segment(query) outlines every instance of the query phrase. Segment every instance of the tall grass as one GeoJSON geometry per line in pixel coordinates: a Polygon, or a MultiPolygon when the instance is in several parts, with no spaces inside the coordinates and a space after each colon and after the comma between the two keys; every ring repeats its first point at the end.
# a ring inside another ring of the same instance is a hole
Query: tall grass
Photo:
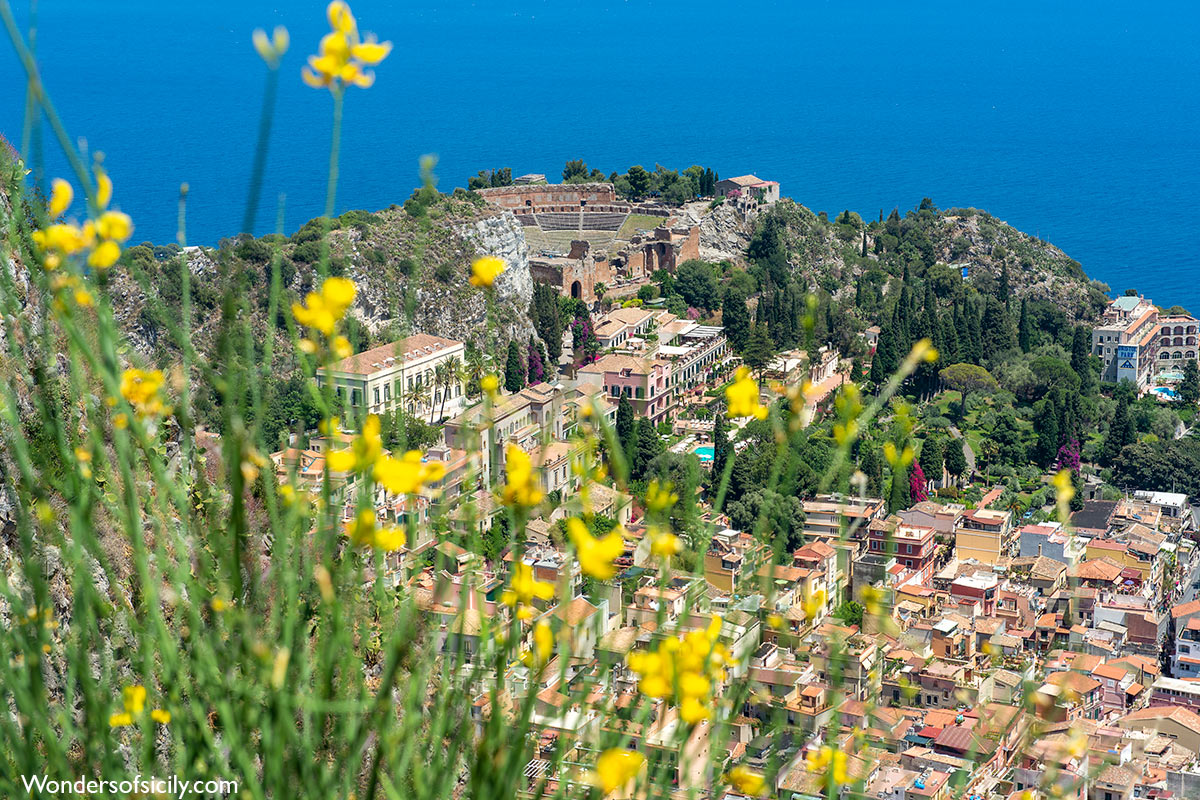
{"type": "MultiPolygon", "coordinates": [[[[257,332],[247,323],[247,300],[224,274],[216,348],[202,353],[192,341],[191,272],[183,261],[181,306],[166,307],[149,276],[123,261],[108,269],[89,268],[81,255],[51,265],[33,234],[51,224],[43,193],[26,181],[24,161],[5,158],[0,193],[3,337],[0,390],[3,490],[11,506],[0,547],[0,797],[25,795],[21,776],[82,777],[178,776],[237,780],[244,798],[508,798],[519,792],[548,797],[602,796],[599,754],[640,739],[645,728],[677,710],[643,693],[618,709],[616,688],[636,683],[622,659],[602,660],[575,677],[569,626],[554,626],[556,659],[542,659],[532,625],[502,606],[496,615],[471,613],[497,566],[475,557],[455,608],[430,610],[428,594],[394,569],[395,557],[347,537],[343,511],[370,509],[376,486],[368,468],[347,493],[328,479],[311,498],[292,477],[280,486],[262,456],[278,446],[262,435],[265,381],[281,364],[297,358],[324,419],[341,411],[331,389],[310,379],[336,356],[335,336],[316,335],[287,314],[287,336],[257,332]],[[152,395],[163,407],[153,409],[126,386],[130,369],[150,368],[128,345],[111,294],[114,270],[127,270],[160,312],[178,356],[152,395]],[[539,733],[575,721],[546,718],[537,695],[549,681],[563,687],[562,709],[579,709],[578,738],[548,754],[538,751],[539,733]],[[197,431],[195,402],[201,396],[220,399],[219,437],[197,431]],[[549,762],[543,776],[525,777],[526,766],[536,757],[549,762]],[[125,701],[130,687],[145,687],[146,704],[125,701]]],[[[752,694],[744,649],[704,699],[709,719],[675,726],[662,743],[702,777],[678,792],[693,797],[731,782],[724,756],[752,694]],[[710,742],[705,755],[693,750],[701,733],[710,742]]],[[[44,119],[71,166],[91,216],[101,210],[100,182],[55,111],[6,1],[0,0],[0,14],[27,73],[35,141],[44,119]]],[[[575,462],[585,490],[562,501],[570,518],[590,518],[585,489],[597,480],[634,493],[620,444],[600,413],[580,418],[575,462]]],[[[848,492],[854,443],[923,356],[917,351],[866,408],[851,391],[837,401],[837,457],[822,487],[848,492]]],[[[417,524],[483,553],[474,494],[434,504],[429,522],[409,521],[408,540],[418,539],[417,524]]],[[[768,487],[775,488],[810,408],[802,387],[786,387],[768,417],[778,448],[768,487]]],[[[696,568],[681,575],[665,557],[654,560],[659,588],[682,576],[701,586],[711,524],[685,532],[696,568]]],[[[671,758],[651,759],[635,780],[638,793],[660,798],[674,793],[671,758]]],[[[333,91],[335,122],[326,195],[327,220],[334,208],[344,90],[333,91]]],[[[533,509],[514,502],[503,507],[518,564],[533,509]]],[[[254,173],[261,176],[273,113],[276,65],[271,63],[254,173]]],[[[739,630],[755,646],[769,617],[741,615],[723,621],[724,640],[739,630]]],[[[824,795],[856,790],[853,777],[840,777],[831,762],[813,765],[824,795]]],[[[271,267],[268,319],[289,306],[277,252],[271,267]]],[[[761,563],[783,558],[764,511],[755,528],[761,563]]],[[[708,493],[713,502],[692,516],[720,514],[733,459],[708,493]]],[[[829,642],[835,708],[841,693],[841,641],[829,642]]],[[[650,650],[676,636],[663,608],[650,650]]],[[[692,591],[686,613],[709,617],[703,593],[692,591]]],[[[827,743],[852,756],[860,741],[839,739],[834,725],[827,743]]],[[[670,509],[662,506],[649,514],[650,524],[669,530],[670,509]]],[[[491,302],[484,342],[498,341],[494,295],[491,302]]],[[[180,194],[180,244],[185,244],[186,188],[180,194]]],[[[246,213],[253,222],[260,184],[254,179],[246,213]]],[[[764,609],[773,607],[774,581],[763,581],[764,609]]],[[[779,716],[762,727],[777,736],[788,729],[779,716]]],[[[343,417],[342,424],[361,433],[366,420],[343,417]]],[[[554,588],[559,601],[570,600],[566,579],[554,588]]],[[[488,491],[503,495],[504,475],[498,473],[488,491]]],[[[328,273],[328,235],[318,272],[328,273]]],[[[765,777],[785,766],[775,756],[765,777]]],[[[883,626],[888,610],[871,606],[883,626]]]]}

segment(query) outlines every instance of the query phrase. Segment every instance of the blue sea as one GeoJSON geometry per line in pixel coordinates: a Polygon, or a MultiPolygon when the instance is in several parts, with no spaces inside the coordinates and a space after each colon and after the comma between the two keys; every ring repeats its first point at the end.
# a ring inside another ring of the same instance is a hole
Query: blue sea
{"type": "MultiPolygon", "coordinates": [[[[1200,3],[759,2],[638,0],[522,0],[467,2],[359,0],[352,5],[362,27],[396,43],[373,88],[348,93],[338,209],[376,209],[404,200],[418,183],[418,156],[436,152],[441,189],[461,185],[480,168],[503,166],[555,176],[572,157],[608,172],[633,165],[710,166],[726,177],[749,172],[781,182],[783,193],[818,211],[856,210],[869,217],[931,197],[939,207],[971,204],[1057,244],[1116,292],[1135,287],[1162,305],[1181,304],[1200,313],[1200,3]]],[[[122,0],[41,0],[37,5],[37,59],[69,133],[102,152],[116,184],[115,203],[135,217],[137,240],[174,241],[179,184],[189,183],[188,240],[208,244],[240,230],[265,74],[249,38],[254,27],[289,26],[293,47],[285,59],[264,195],[254,232],[273,232],[283,199],[283,230],[290,232],[323,209],[331,98],[300,83],[299,68],[326,28],[322,2],[122,0]]],[[[20,145],[24,105],[23,73],[9,46],[0,46],[0,133],[20,145]]],[[[66,174],[61,156],[46,131],[43,136],[48,174],[66,174]]],[[[30,23],[29,0],[15,0],[18,25],[30,23]]]]}

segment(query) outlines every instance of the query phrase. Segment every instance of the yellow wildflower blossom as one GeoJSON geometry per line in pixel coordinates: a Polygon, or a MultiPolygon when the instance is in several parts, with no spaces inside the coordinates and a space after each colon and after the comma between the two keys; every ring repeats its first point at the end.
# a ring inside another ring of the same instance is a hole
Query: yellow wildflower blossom
{"type": "Polygon", "coordinates": [[[533,646],[531,651],[526,651],[522,656],[522,661],[526,666],[535,667],[548,663],[553,654],[554,644],[554,636],[549,624],[543,620],[538,622],[534,627],[532,638],[533,646]]]}
{"type": "Polygon", "coordinates": [[[741,764],[733,768],[723,776],[726,783],[742,794],[753,796],[760,796],[765,793],[766,785],[764,777],[741,764]]]}
{"type": "Polygon", "coordinates": [[[647,512],[661,512],[674,505],[679,499],[678,494],[673,491],[673,486],[670,482],[660,485],[657,480],[652,480],[647,488],[645,496],[645,504],[647,512]]]}
{"type": "Polygon", "coordinates": [[[52,192],[48,212],[51,218],[56,218],[62,214],[70,206],[73,199],[73,189],[70,183],[60,178],[55,178],[52,182],[52,192]]]}
{"type": "Polygon", "coordinates": [[[532,618],[534,611],[532,604],[535,599],[549,600],[554,597],[555,589],[553,584],[536,579],[530,566],[522,562],[515,565],[509,588],[503,591],[500,599],[503,604],[516,609],[517,618],[521,620],[527,620],[532,618]]]}
{"type": "Polygon", "coordinates": [[[393,494],[416,494],[427,485],[441,480],[445,474],[445,464],[440,461],[424,461],[425,456],[419,451],[410,450],[401,459],[385,455],[381,456],[375,461],[373,474],[376,481],[393,494]]]}
{"type": "Polygon", "coordinates": [[[293,315],[299,324],[322,333],[327,337],[333,336],[336,323],[340,321],[354,300],[356,293],[356,285],[349,278],[331,277],[324,281],[320,292],[310,292],[307,296],[304,304],[294,303],[292,307],[293,315]]]}
{"type": "Polygon", "coordinates": [[[511,443],[506,448],[506,461],[507,481],[501,492],[501,501],[508,506],[532,507],[538,505],[545,496],[538,486],[530,458],[524,450],[511,443]]]}
{"type": "Polygon", "coordinates": [[[759,419],[766,419],[768,412],[767,408],[759,403],[759,385],[750,377],[750,370],[743,365],[736,370],[734,382],[726,388],[727,416],[731,418],[752,417],[759,419]]]}
{"type": "Polygon", "coordinates": [[[606,795],[624,786],[637,777],[642,770],[646,762],[645,756],[638,752],[622,748],[613,748],[605,751],[597,758],[595,769],[590,776],[592,783],[606,795]]]}
{"type": "Polygon", "coordinates": [[[368,35],[365,40],[360,40],[357,23],[348,5],[340,0],[335,0],[327,6],[327,16],[332,30],[321,39],[317,55],[309,56],[308,65],[301,71],[304,82],[314,88],[328,88],[332,91],[340,91],[347,86],[370,87],[374,81],[374,74],[363,67],[377,65],[390,53],[392,46],[390,42],[378,42],[373,35],[368,35]]]}
{"type": "Polygon", "coordinates": [[[499,378],[494,374],[488,374],[482,378],[480,384],[482,391],[486,393],[490,396],[496,394],[499,388],[499,378]]]}
{"type": "Polygon", "coordinates": [[[609,580],[617,573],[613,561],[624,553],[625,548],[621,526],[615,528],[603,537],[597,538],[591,535],[583,521],[577,518],[571,518],[567,520],[568,532],[576,549],[581,568],[586,575],[601,580],[609,580]]]}
{"type": "Polygon", "coordinates": [[[475,287],[491,287],[498,276],[505,271],[506,267],[504,260],[494,256],[486,256],[475,260],[472,264],[472,274],[468,281],[475,287]]]}
{"type": "Polygon", "coordinates": [[[675,701],[679,707],[680,718],[689,724],[694,724],[712,715],[709,704],[713,683],[725,680],[725,665],[731,663],[731,657],[726,647],[718,641],[722,623],[721,618],[714,615],[706,629],[690,631],[682,637],[664,639],[655,651],[630,653],[626,660],[629,668],[639,676],[639,691],[650,697],[675,701]]]}
{"type": "Polygon", "coordinates": [[[163,373],[159,370],[149,371],[131,368],[123,371],[120,387],[120,393],[134,408],[139,415],[145,417],[159,414],[165,411],[160,394],[164,381],[163,373]]]}
{"type": "Polygon", "coordinates": [[[151,711],[151,717],[154,721],[164,725],[170,724],[171,716],[170,712],[162,709],[155,709],[151,711]]]}
{"type": "Polygon", "coordinates": [[[653,527],[650,532],[651,548],[652,555],[664,558],[679,554],[682,550],[682,543],[678,536],[666,530],[653,527]]]}
{"type": "Polygon", "coordinates": [[[276,26],[270,38],[263,29],[257,29],[253,32],[252,41],[257,52],[267,65],[273,69],[278,65],[279,60],[288,50],[290,43],[290,36],[285,26],[276,26]]]}

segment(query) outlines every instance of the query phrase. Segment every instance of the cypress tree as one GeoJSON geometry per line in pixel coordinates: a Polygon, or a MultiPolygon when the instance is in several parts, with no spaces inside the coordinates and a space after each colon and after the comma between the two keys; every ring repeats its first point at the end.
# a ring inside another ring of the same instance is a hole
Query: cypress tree
{"type": "Polygon", "coordinates": [[[1010,306],[1010,300],[1011,296],[1008,267],[1006,261],[1002,266],[1001,272],[998,284],[998,292],[1000,301],[1004,304],[1006,311],[1010,306]]]}
{"type": "Polygon", "coordinates": [[[1032,451],[1032,455],[1036,463],[1043,468],[1048,467],[1056,458],[1061,439],[1058,422],[1058,413],[1051,396],[1043,400],[1035,406],[1034,428],[1036,435],[1036,443],[1032,451]]]}
{"type": "Polygon", "coordinates": [[[1027,299],[1022,299],[1020,307],[1018,327],[1018,343],[1020,348],[1023,353],[1029,353],[1032,346],[1032,331],[1031,322],[1028,315],[1028,303],[1027,299]]]}
{"type": "Polygon", "coordinates": [[[508,347],[505,370],[505,388],[509,393],[520,391],[525,386],[525,364],[515,340],[510,340],[508,347]]]}
{"type": "Polygon", "coordinates": [[[627,465],[631,466],[635,455],[636,437],[636,427],[633,407],[629,397],[622,394],[618,404],[616,419],[615,431],[625,457],[627,465]]]}
{"type": "Polygon", "coordinates": [[[714,451],[712,473],[714,486],[722,479],[731,447],[728,438],[729,426],[724,413],[718,411],[714,422],[713,435],[713,443],[714,451]]]}
{"type": "Polygon", "coordinates": [[[1125,446],[1131,444],[1135,441],[1136,436],[1129,410],[1128,399],[1123,395],[1118,402],[1114,417],[1100,453],[1100,461],[1105,464],[1112,464],[1125,446]]]}
{"type": "Polygon", "coordinates": [[[1001,303],[994,298],[988,298],[986,303],[981,326],[983,348],[981,354],[983,358],[992,358],[1016,346],[1016,337],[1011,318],[1001,303]]]}
{"type": "Polygon", "coordinates": [[[769,363],[775,352],[773,341],[771,337],[768,323],[764,321],[755,325],[743,354],[743,359],[746,365],[756,372],[760,372],[769,363]]]}
{"type": "Polygon", "coordinates": [[[1091,366],[1091,337],[1090,332],[1085,325],[1078,325],[1074,328],[1072,340],[1071,366],[1080,379],[1080,394],[1085,396],[1091,394],[1095,386],[1095,378],[1091,366]]]}
{"type": "Polygon", "coordinates": [[[981,323],[980,314],[973,308],[971,303],[967,302],[964,305],[964,314],[967,330],[967,341],[963,359],[969,363],[980,364],[983,357],[981,323]]]}

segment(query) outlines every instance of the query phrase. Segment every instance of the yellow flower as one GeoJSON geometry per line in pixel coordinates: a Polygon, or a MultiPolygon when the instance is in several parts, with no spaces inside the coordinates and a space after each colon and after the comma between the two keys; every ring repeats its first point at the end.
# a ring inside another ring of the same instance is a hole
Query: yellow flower
{"type": "Polygon", "coordinates": [[[330,347],[331,352],[339,359],[344,359],[353,355],[353,348],[346,336],[338,335],[331,340],[330,347]]]}
{"type": "Polygon", "coordinates": [[[97,185],[96,198],[95,196],[96,204],[100,209],[106,209],[111,201],[113,190],[113,184],[111,179],[103,169],[103,168],[97,165],[94,170],[97,185]]]}
{"type": "Polygon", "coordinates": [[[112,714],[109,719],[109,725],[114,728],[119,727],[129,726],[133,724],[133,719],[131,714],[125,712],[112,714]]]}
{"type": "Polygon", "coordinates": [[[650,532],[651,542],[651,553],[656,556],[663,557],[668,557],[676,555],[682,551],[682,544],[678,536],[673,534],[668,531],[656,528],[652,528],[650,532]]]}
{"type": "Polygon", "coordinates": [[[73,188],[68,182],[60,178],[55,178],[52,182],[52,192],[48,212],[51,218],[55,218],[61,215],[70,206],[73,199],[73,188]]]}
{"type": "Polygon", "coordinates": [[[770,613],[766,618],[766,622],[769,628],[778,630],[784,628],[784,618],[777,613],[770,613]]]}
{"type": "Polygon", "coordinates": [[[373,542],[377,525],[377,519],[373,509],[362,509],[357,514],[354,519],[346,524],[347,534],[355,545],[367,545],[373,542]]]}
{"type": "Polygon", "coordinates": [[[120,257],[120,248],[114,241],[103,241],[88,257],[87,262],[89,266],[99,269],[106,269],[112,266],[120,257]]]}
{"type": "Polygon", "coordinates": [[[499,388],[499,380],[497,376],[493,374],[488,374],[482,378],[480,384],[482,391],[490,395],[495,395],[499,388]]]}
{"type": "Polygon", "coordinates": [[[639,690],[649,697],[675,700],[679,706],[680,718],[690,725],[710,717],[709,699],[713,684],[725,679],[725,665],[731,663],[729,651],[718,641],[722,623],[721,618],[714,616],[705,630],[694,630],[679,638],[665,638],[654,652],[631,652],[627,658],[628,667],[639,676],[639,690]]]}
{"type": "Polygon", "coordinates": [[[501,602],[510,607],[517,609],[517,618],[523,620],[531,619],[533,615],[532,603],[536,599],[549,600],[554,597],[555,589],[553,584],[535,579],[531,566],[522,562],[515,565],[510,586],[501,594],[501,602]]]}
{"type": "Polygon", "coordinates": [[[824,607],[825,601],[825,594],[824,590],[818,590],[811,594],[804,600],[803,609],[806,621],[811,621],[816,619],[824,607]]]}
{"type": "Polygon", "coordinates": [[[283,26],[276,26],[273,32],[273,36],[269,38],[264,30],[258,28],[253,32],[252,39],[255,48],[259,55],[272,69],[276,67],[280,58],[289,49],[290,39],[287,29],[283,26]]]}
{"type": "Polygon", "coordinates": [[[522,449],[511,443],[506,446],[506,460],[507,482],[501,491],[501,501],[507,506],[533,507],[540,503],[544,496],[537,483],[530,458],[522,449]]]}
{"type": "Polygon", "coordinates": [[[613,561],[624,553],[625,546],[622,534],[622,529],[619,525],[603,537],[597,538],[591,535],[583,521],[577,518],[571,518],[567,520],[568,532],[576,548],[581,568],[586,575],[601,580],[609,580],[617,573],[613,561]]]}
{"type": "Polygon", "coordinates": [[[171,716],[170,712],[162,709],[155,709],[151,711],[151,717],[154,721],[164,725],[170,724],[171,716]]]}
{"type": "Polygon", "coordinates": [[[753,796],[759,796],[765,793],[766,783],[763,776],[742,765],[737,765],[724,775],[725,782],[742,794],[753,796]]]}
{"type": "Polygon", "coordinates": [[[759,419],[765,419],[768,413],[767,408],[761,405],[759,401],[759,386],[750,376],[750,370],[743,365],[736,370],[734,382],[726,388],[727,416],[731,418],[752,417],[759,419]]]}
{"type": "Polygon", "coordinates": [[[647,512],[658,512],[663,511],[672,506],[679,500],[678,494],[673,491],[673,485],[669,482],[662,485],[656,480],[652,480],[647,488],[645,496],[645,504],[647,512]]]}
{"type": "Polygon", "coordinates": [[[533,631],[533,649],[522,654],[522,662],[531,667],[547,664],[553,654],[554,646],[554,636],[549,624],[543,620],[536,624],[533,631]]]}
{"type": "Polygon", "coordinates": [[[127,686],[123,690],[123,703],[125,711],[131,714],[141,714],[144,708],[147,693],[145,688],[140,685],[127,686]]]}
{"type": "Polygon", "coordinates": [[[405,547],[407,541],[405,531],[401,528],[397,526],[388,526],[376,530],[372,540],[372,545],[376,548],[388,552],[393,552],[401,549],[405,547]]]}
{"type": "Polygon", "coordinates": [[[416,494],[426,485],[441,480],[445,474],[445,465],[440,461],[423,462],[424,455],[419,451],[411,450],[399,459],[384,455],[375,460],[373,473],[376,481],[393,494],[416,494]]]}
{"type": "Polygon", "coordinates": [[[491,287],[498,276],[505,271],[506,267],[504,260],[494,256],[487,256],[476,259],[472,264],[472,274],[469,281],[474,287],[491,287]]]}
{"type": "Polygon", "coordinates": [[[134,408],[139,415],[144,417],[163,413],[165,409],[159,393],[164,381],[163,373],[159,370],[148,371],[130,368],[123,371],[120,389],[120,393],[134,408]]]}
{"type": "Polygon", "coordinates": [[[324,281],[320,292],[310,292],[307,296],[304,304],[293,303],[292,309],[294,317],[299,324],[322,333],[327,337],[333,336],[335,327],[352,303],[356,294],[356,285],[349,278],[331,277],[324,281]]]}
{"type": "Polygon", "coordinates": [[[348,5],[340,0],[335,0],[327,6],[327,16],[332,30],[321,39],[318,54],[309,57],[308,64],[302,71],[302,77],[305,83],[314,88],[328,88],[332,91],[339,91],[350,85],[368,88],[374,83],[374,74],[362,68],[378,64],[390,53],[392,46],[390,42],[378,42],[373,35],[368,35],[365,40],[360,40],[356,21],[348,5]]]}
{"type": "Polygon", "coordinates": [[[605,751],[597,758],[595,769],[591,776],[591,782],[606,795],[625,785],[638,776],[646,762],[645,756],[638,752],[622,748],[613,748],[605,751]]]}
{"type": "Polygon", "coordinates": [[[133,227],[131,218],[122,212],[114,211],[105,211],[95,222],[95,232],[102,239],[122,242],[126,240],[132,235],[133,227]]]}

